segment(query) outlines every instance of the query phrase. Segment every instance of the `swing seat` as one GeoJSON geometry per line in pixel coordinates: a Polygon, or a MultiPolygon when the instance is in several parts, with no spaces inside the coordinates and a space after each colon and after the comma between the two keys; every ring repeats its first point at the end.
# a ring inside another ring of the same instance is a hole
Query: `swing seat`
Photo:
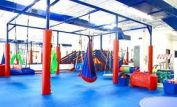
{"type": "Polygon", "coordinates": [[[36,72],[32,69],[28,67],[27,68],[17,69],[14,68],[9,71],[11,71],[11,75],[34,75],[35,73],[36,72]]]}
{"type": "Polygon", "coordinates": [[[105,73],[104,72],[103,77],[108,78],[112,78],[113,74],[111,73],[105,73]]]}
{"type": "Polygon", "coordinates": [[[79,63],[75,64],[75,71],[81,71],[82,69],[83,63],[79,63]]]}

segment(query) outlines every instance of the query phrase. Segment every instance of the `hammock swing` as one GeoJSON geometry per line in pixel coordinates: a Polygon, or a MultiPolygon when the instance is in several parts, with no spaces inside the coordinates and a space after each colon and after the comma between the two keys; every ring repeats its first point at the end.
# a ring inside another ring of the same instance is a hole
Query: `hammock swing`
{"type": "Polygon", "coordinates": [[[88,45],[86,53],[84,57],[83,65],[80,76],[81,76],[83,80],[90,83],[96,81],[97,77],[96,72],[94,65],[92,53],[92,41],[89,39],[88,45]]]}

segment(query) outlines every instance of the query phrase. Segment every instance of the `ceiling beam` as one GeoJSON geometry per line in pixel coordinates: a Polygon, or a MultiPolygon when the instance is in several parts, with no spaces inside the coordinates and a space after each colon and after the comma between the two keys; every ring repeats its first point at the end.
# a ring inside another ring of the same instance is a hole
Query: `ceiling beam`
{"type": "MultiPolygon", "coordinates": [[[[22,11],[26,6],[12,2],[6,0],[2,0],[0,3],[0,10],[3,10],[11,12],[19,13],[23,12],[22,11]]],[[[110,29],[102,28],[95,28],[96,26],[100,26],[92,23],[90,23],[86,20],[81,19],[77,18],[78,19],[72,20],[67,22],[67,20],[65,23],[79,26],[87,28],[95,29],[103,31],[111,30],[110,29]]],[[[50,20],[57,21],[61,22],[66,20],[69,19],[75,18],[75,17],[67,15],[60,14],[56,13],[50,12],[50,20]]],[[[46,18],[46,11],[38,9],[33,9],[33,8],[29,11],[23,13],[26,15],[28,15],[41,18],[46,18]]]]}

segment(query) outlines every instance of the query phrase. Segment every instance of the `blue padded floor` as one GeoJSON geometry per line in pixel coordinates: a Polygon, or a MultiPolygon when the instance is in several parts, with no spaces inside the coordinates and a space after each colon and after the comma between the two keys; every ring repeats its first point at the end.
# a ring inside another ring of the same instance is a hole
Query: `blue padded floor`
{"type": "Polygon", "coordinates": [[[139,107],[139,102],[142,98],[154,96],[164,96],[163,90],[161,89],[152,92],[145,89],[135,88],[126,87],[122,87],[115,85],[113,85],[111,80],[107,79],[107,80],[103,79],[101,72],[97,81],[93,83],[87,83],[77,76],[77,73],[62,73],[58,76],[52,76],[52,94],[48,96],[42,96],[41,93],[41,75],[19,76],[13,76],[9,78],[0,78],[0,107],[55,107],[121,107],[119,106],[126,107],[139,107]]]}

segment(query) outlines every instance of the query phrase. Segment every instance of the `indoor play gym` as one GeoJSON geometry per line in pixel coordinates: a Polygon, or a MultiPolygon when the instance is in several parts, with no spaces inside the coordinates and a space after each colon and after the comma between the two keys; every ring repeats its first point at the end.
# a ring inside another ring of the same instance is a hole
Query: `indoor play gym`
{"type": "Polygon", "coordinates": [[[0,3],[0,89],[0,107],[120,107],[177,107],[177,27],[177,0],[1,0],[0,3]]]}

